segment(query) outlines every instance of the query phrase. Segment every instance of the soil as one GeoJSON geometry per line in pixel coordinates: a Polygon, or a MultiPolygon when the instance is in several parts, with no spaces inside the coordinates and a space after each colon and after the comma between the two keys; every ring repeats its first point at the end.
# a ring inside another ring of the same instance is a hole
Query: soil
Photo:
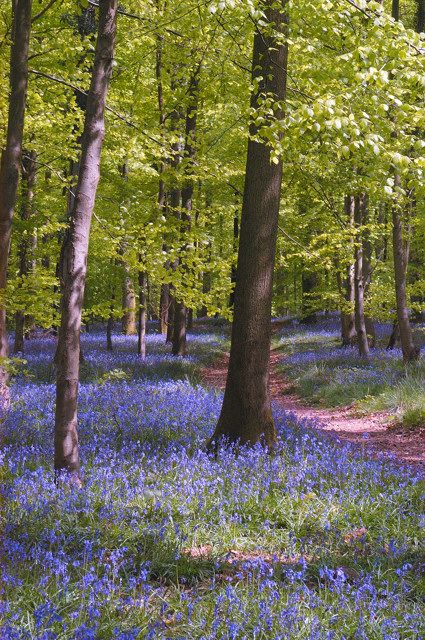
{"type": "MultiPolygon", "coordinates": [[[[301,398],[294,393],[292,384],[278,372],[278,366],[283,354],[271,351],[270,358],[270,388],[272,396],[272,400],[285,410],[294,414],[300,420],[311,420],[311,426],[319,430],[326,431],[342,441],[348,441],[361,447],[362,451],[373,456],[385,454],[394,456],[401,462],[410,464],[425,472],[425,429],[406,430],[394,428],[391,423],[391,417],[389,413],[382,412],[359,417],[350,406],[346,407],[329,409],[311,406],[307,406],[301,398]]],[[[226,380],[228,361],[228,354],[212,366],[203,370],[203,380],[207,385],[224,390],[226,380]]]]}

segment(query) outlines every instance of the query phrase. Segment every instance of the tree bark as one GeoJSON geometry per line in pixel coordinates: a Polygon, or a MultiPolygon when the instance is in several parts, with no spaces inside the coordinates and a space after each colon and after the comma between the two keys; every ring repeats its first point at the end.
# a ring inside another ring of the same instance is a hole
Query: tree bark
{"type": "MultiPolygon", "coordinates": [[[[195,141],[196,133],[199,80],[198,76],[200,68],[199,66],[190,78],[188,91],[189,99],[185,122],[185,137],[184,160],[186,161],[185,176],[185,182],[181,192],[181,232],[183,239],[190,230],[193,205],[193,195],[194,189],[193,182],[194,166],[196,151],[195,141]]],[[[187,310],[183,300],[176,300],[174,314],[174,326],[172,344],[172,354],[176,356],[185,356],[187,353],[187,339],[186,332],[187,310]]],[[[182,248],[186,251],[186,243],[182,248]]]]}
{"type": "MultiPolygon", "coordinates": [[[[341,332],[342,346],[353,346],[356,342],[357,337],[355,319],[355,267],[354,263],[347,265],[345,284],[345,300],[351,307],[353,311],[343,311],[341,314],[341,332]]],[[[344,209],[346,222],[351,230],[354,226],[354,198],[351,196],[345,196],[344,201],[344,209]]],[[[350,241],[350,247],[353,247],[353,241],[351,236],[350,241]]]]}
{"type": "Polygon", "coordinates": [[[146,332],[147,310],[147,301],[146,290],[147,280],[146,273],[140,270],[138,279],[139,289],[139,307],[138,330],[138,355],[142,358],[146,358],[146,332]]]}
{"type": "Polygon", "coordinates": [[[174,297],[171,293],[171,286],[169,292],[169,302],[167,318],[168,324],[167,322],[166,340],[166,344],[172,343],[173,339],[174,327],[174,323],[175,305],[176,305],[174,297]]]}
{"type": "Polygon", "coordinates": [[[113,350],[112,336],[113,324],[113,310],[111,307],[111,311],[107,322],[106,333],[106,335],[107,351],[112,352],[113,350]]]}
{"type": "MultiPolygon", "coordinates": [[[[420,349],[415,345],[411,328],[407,303],[407,293],[406,289],[407,279],[407,270],[409,255],[409,245],[408,240],[404,241],[403,234],[403,228],[402,213],[399,206],[395,203],[392,209],[393,233],[393,252],[397,317],[400,339],[404,362],[412,362],[419,359],[420,349]]],[[[401,178],[397,173],[395,176],[395,186],[401,186],[401,178]]]]}
{"type": "MultiPolygon", "coordinates": [[[[0,167],[0,293],[5,292],[7,281],[7,269],[12,229],[12,223],[18,188],[22,148],[25,108],[28,80],[28,56],[31,25],[31,16],[32,0],[14,0],[12,4],[13,10],[13,24],[12,43],[10,55],[10,91],[6,137],[6,146],[2,152],[0,167]]],[[[6,306],[4,302],[0,304],[0,359],[7,358],[9,350],[6,321],[6,306]]],[[[7,389],[8,375],[6,369],[0,365],[0,402],[3,395],[7,405],[7,389]]]]}
{"type": "MultiPolygon", "coordinates": [[[[21,180],[22,190],[21,221],[27,222],[33,213],[33,208],[34,188],[36,177],[36,155],[35,150],[22,155],[22,175],[21,180]]],[[[19,261],[19,276],[24,279],[29,275],[33,263],[30,259],[30,253],[34,248],[34,235],[28,233],[28,229],[23,229],[23,234],[20,240],[18,251],[19,261]]],[[[23,309],[16,311],[15,320],[15,330],[14,353],[24,353],[25,317],[25,313],[23,309]]]]}
{"type": "Polygon", "coordinates": [[[81,146],[81,161],[71,221],[64,248],[64,278],[61,305],[61,320],[58,343],[55,428],[55,455],[54,464],[56,472],[64,470],[78,476],[79,464],[77,425],[77,397],[78,393],[81,319],[86,275],[88,246],[91,221],[99,177],[100,158],[104,134],[104,113],[109,81],[112,69],[116,29],[117,0],[100,0],[98,34],[90,87],[87,99],[87,106],[81,146]]]}
{"type": "Polygon", "coordinates": [[[367,335],[364,311],[364,286],[363,263],[362,216],[364,208],[362,200],[366,194],[362,194],[354,198],[354,222],[358,232],[354,256],[354,262],[355,266],[354,270],[355,298],[355,323],[357,335],[357,341],[359,353],[362,358],[368,358],[369,354],[369,345],[367,335]]]}
{"type": "Polygon", "coordinates": [[[301,312],[301,322],[305,324],[313,324],[318,320],[315,312],[311,310],[311,294],[317,284],[317,277],[315,273],[303,271],[301,278],[302,291],[301,312]]]}
{"type": "Polygon", "coordinates": [[[122,305],[123,309],[122,324],[122,331],[124,335],[137,335],[136,318],[136,301],[133,283],[128,271],[128,267],[126,265],[126,272],[123,284],[123,292],[122,305]]]}
{"type": "Polygon", "coordinates": [[[418,33],[425,32],[425,0],[416,0],[416,11],[415,28],[418,33]]]}
{"type": "Polygon", "coordinates": [[[169,309],[170,302],[169,289],[169,284],[164,282],[161,286],[160,297],[160,309],[159,313],[160,319],[160,330],[163,335],[167,336],[167,332],[169,309]]]}
{"type": "MultiPolygon", "coordinates": [[[[277,438],[272,414],[269,387],[269,366],[270,352],[272,287],[277,234],[282,171],[282,161],[271,162],[271,149],[265,142],[254,138],[259,133],[253,122],[250,126],[241,221],[234,309],[229,366],[222,410],[214,433],[208,447],[215,449],[220,441],[254,444],[260,441],[269,447],[274,445],[277,438]]],[[[257,111],[263,95],[273,96],[277,104],[274,114],[277,120],[283,119],[283,107],[286,96],[287,45],[270,32],[266,33],[257,30],[254,37],[253,58],[253,71],[254,89],[251,98],[251,108],[257,111]]],[[[272,0],[264,0],[260,6],[268,23],[278,32],[285,32],[287,19],[272,0]]]]}

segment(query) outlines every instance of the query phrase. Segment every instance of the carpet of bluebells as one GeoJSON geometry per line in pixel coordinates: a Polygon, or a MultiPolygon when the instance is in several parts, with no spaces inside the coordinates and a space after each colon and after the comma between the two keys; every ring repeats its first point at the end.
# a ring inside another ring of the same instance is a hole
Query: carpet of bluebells
{"type": "MultiPolygon", "coordinates": [[[[327,319],[323,319],[315,325],[308,327],[301,325],[291,328],[287,328],[279,335],[278,346],[283,349],[282,367],[283,373],[293,380],[301,396],[311,402],[328,406],[344,406],[356,402],[359,409],[372,410],[387,409],[394,412],[402,421],[404,414],[410,413],[418,418],[418,425],[425,422],[425,367],[422,360],[406,369],[403,364],[400,346],[391,350],[386,349],[392,325],[376,322],[376,347],[371,349],[368,362],[360,357],[356,346],[341,348],[340,329],[340,320],[332,315],[327,319]]],[[[415,337],[417,344],[424,346],[425,326],[415,325],[415,337]]]]}
{"type": "Polygon", "coordinates": [[[54,392],[52,367],[53,339],[28,340],[27,375],[18,376],[12,387],[12,406],[4,424],[3,469],[1,639],[113,639],[346,640],[419,640],[425,636],[424,484],[417,471],[399,466],[392,459],[366,460],[354,448],[318,434],[283,411],[274,411],[281,443],[273,456],[259,448],[220,451],[216,459],[205,453],[204,443],[215,427],[222,395],[199,385],[198,368],[219,353],[221,338],[215,335],[190,335],[190,358],[171,358],[159,335],[148,336],[148,359],[142,364],[135,354],[135,338],[114,337],[115,352],[106,353],[102,334],[83,335],[84,356],[79,415],[83,484],[82,489],[64,482],[55,485],[52,470],[54,392]]]}

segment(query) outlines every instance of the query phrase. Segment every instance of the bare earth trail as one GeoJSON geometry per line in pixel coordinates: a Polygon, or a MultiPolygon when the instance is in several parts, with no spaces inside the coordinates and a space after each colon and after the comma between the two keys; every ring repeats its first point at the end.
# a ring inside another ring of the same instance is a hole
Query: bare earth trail
{"type": "MultiPolygon", "coordinates": [[[[273,401],[286,411],[291,412],[300,420],[311,420],[311,426],[319,430],[325,431],[344,441],[348,441],[359,446],[370,455],[390,454],[396,457],[399,461],[411,464],[416,467],[425,470],[425,429],[412,431],[387,428],[391,417],[388,413],[373,414],[359,417],[355,415],[352,407],[346,407],[330,409],[308,406],[304,404],[302,399],[293,393],[292,384],[278,372],[278,365],[282,359],[282,354],[272,350],[270,356],[270,387],[273,401]]],[[[211,367],[203,369],[202,376],[204,383],[223,390],[225,386],[228,362],[228,355],[225,355],[211,367]]]]}

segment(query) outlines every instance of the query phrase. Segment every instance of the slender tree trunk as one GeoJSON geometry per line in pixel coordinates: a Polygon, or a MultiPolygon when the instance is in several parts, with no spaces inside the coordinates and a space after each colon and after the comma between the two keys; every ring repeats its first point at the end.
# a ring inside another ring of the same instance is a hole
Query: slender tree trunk
{"type": "MultiPolygon", "coordinates": [[[[409,312],[407,304],[407,293],[406,289],[407,279],[407,270],[409,255],[409,243],[407,238],[404,242],[403,233],[403,228],[402,213],[399,206],[395,203],[392,209],[393,231],[393,251],[397,316],[400,339],[404,361],[409,362],[416,361],[419,357],[420,351],[414,342],[410,323],[409,312]]],[[[395,177],[395,186],[401,186],[401,179],[398,173],[395,177]]]]}
{"type": "Polygon", "coordinates": [[[317,320],[316,313],[311,310],[311,295],[315,288],[317,284],[317,277],[315,273],[303,271],[301,278],[302,291],[301,314],[301,321],[305,324],[314,324],[317,320]]]}
{"type": "MultiPolygon", "coordinates": [[[[368,292],[372,279],[372,266],[371,262],[372,258],[372,245],[370,237],[370,232],[368,229],[364,229],[362,236],[363,248],[363,274],[364,296],[366,300],[368,292]]],[[[373,319],[369,316],[365,314],[365,322],[369,345],[370,347],[374,347],[376,342],[376,333],[373,319]]],[[[369,223],[369,200],[367,194],[362,194],[360,205],[362,208],[362,221],[363,227],[369,223]]]]}
{"type": "Polygon", "coordinates": [[[415,23],[416,21],[415,27],[417,32],[420,33],[425,31],[425,0],[416,0],[416,18],[415,23]]]}
{"type": "Polygon", "coordinates": [[[169,299],[168,316],[167,318],[168,320],[166,336],[166,344],[172,343],[173,339],[174,327],[175,301],[173,295],[169,292],[169,299]]]}
{"type": "MultiPolygon", "coordinates": [[[[21,219],[24,223],[30,219],[33,212],[33,207],[34,187],[36,176],[36,153],[33,151],[26,154],[24,153],[22,159],[22,176],[21,180],[22,192],[21,219]]],[[[28,229],[24,229],[24,232],[20,240],[18,251],[19,261],[19,274],[20,278],[24,279],[29,275],[32,264],[29,253],[34,247],[34,240],[32,234],[28,234],[28,229]]],[[[14,353],[24,353],[25,317],[25,313],[23,309],[16,311],[15,322],[15,330],[14,353]]]]}
{"type": "MultiPolygon", "coordinates": [[[[404,362],[412,362],[418,359],[420,354],[420,349],[414,343],[410,322],[409,313],[407,303],[407,293],[406,289],[407,279],[407,270],[409,258],[409,242],[408,233],[404,241],[402,211],[398,203],[394,203],[392,209],[393,235],[393,253],[395,284],[396,305],[397,311],[397,321],[404,362]]],[[[399,20],[399,5],[398,0],[393,0],[392,5],[392,16],[396,21],[399,20]]],[[[401,187],[401,176],[395,171],[394,182],[396,187],[401,187]]],[[[394,129],[393,137],[397,138],[397,131],[394,129]]]]}
{"type": "MultiPolygon", "coordinates": [[[[222,410],[209,446],[215,448],[221,440],[251,444],[261,441],[271,448],[277,439],[272,413],[269,386],[269,364],[270,352],[272,287],[277,235],[282,169],[282,161],[271,162],[271,149],[265,142],[253,139],[258,132],[253,122],[250,129],[241,220],[237,273],[229,366],[222,410]]],[[[255,87],[251,98],[251,109],[257,109],[263,95],[273,96],[279,104],[274,115],[278,121],[284,117],[282,111],[286,94],[287,45],[272,34],[257,31],[254,37],[253,60],[253,78],[255,87]]],[[[266,20],[273,25],[275,31],[284,32],[286,28],[286,18],[271,0],[265,0],[260,5],[266,20]]]]}
{"type": "Polygon", "coordinates": [[[393,321],[393,326],[392,330],[387,346],[387,350],[393,350],[395,346],[397,341],[400,337],[399,333],[398,320],[393,321]]]}
{"type": "MultiPolygon", "coordinates": [[[[347,266],[347,273],[345,283],[345,300],[352,310],[348,311],[341,312],[341,330],[342,346],[351,346],[355,344],[357,338],[355,320],[355,267],[354,263],[347,266]]],[[[346,196],[344,200],[344,208],[346,220],[350,228],[354,228],[354,198],[351,196],[346,196]]],[[[350,239],[350,245],[353,245],[352,239],[350,239]]]]}
{"type": "Polygon", "coordinates": [[[104,135],[104,113],[109,81],[112,69],[116,28],[117,0],[100,0],[98,33],[91,82],[87,100],[87,106],[81,146],[81,161],[71,222],[67,235],[64,253],[64,278],[61,305],[61,320],[58,343],[55,430],[55,456],[54,465],[56,471],[65,470],[78,475],[79,463],[77,424],[77,400],[79,376],[80,342],[81,318],[86,274],[88,246],[91,220],[99,177],[100,156],[104,135]]]}
{"type": "MultiPolygon", "coordinates": [[[[12,223],[17,194],[19,179],[28,77],[28,56],[31,25],[31,16],[32,0],[13,0],[12,4],[13,14],[13,22],[12,43],[10,55],[10,91],[6,140],[6,146],[1,153],[0,172],[0,293],[6,289],[7,279],[7,270],[12,228],[12,223]]],[[[0,359],[7,358],[9,350],[6,321],[6,307],[4,303],[0,303],[0,359]]],[[[0,404],[8,405],[8,393],[6,387],[8,380],[8,375],[6,369],[0,365],[0,404]]]]}
{"type": "Polygon", "coordinates": [[[391,13],[393,18],[397,21],[398,21],[400,16],[399,7],[399,0],[392,0],[392,8],[391,13]]]}
{"type": "MultiPolygon", "coordinates": [[[[194,189],[193,180],[194,166],[196,151],[195,141],[196,133],[199,80],[198,73],[199,75],[199,66],[190,79],[188,92],[189,96],[189,103],[187,109],[185,124],[185,140],[184,157],[187,162],[185,172],[185,183],[181,191],[181,233],[184,238],[190,230],[193,205],[193,195],[194,189]]],[[[172,346],[172,354],[178,356],[183,356],[187,354],[187,341],[186,332],[187,310],[183,301],[176,299],[174,315],[174,326],[172,346]]],[[[184,243],[183,250],[185,251],[187,247],[184,243]]]]}
{"type": "Polygon", "coordinates": [[[159,313],[160,317],[160,330],[163,335],[167,336],[167,332],[169,309],[170,302],[169,289],[169,284],[164,282],[161,286],[160,297],[160,309],[159,313]]]}
{"type": "Polygon", "coordinates": [[[113,326],[114,322],[113,317],[113,308],[111,304],[111,310],[107,323],[106,331],[106,335],[107,351],[111,352],[113,351],[112,334],[113,326]]]}
{"type": "Polygon", "coordinates": [[[138,355],[142,358],[146,358],[146,334],[147,308],[146,290],[147,280],[146,273],[140,270],[138,279],[139,287],[139,307],[138,330],[138,355]]]}
{"type": "Polygon", "coordinates": [[[124,335],[137,335],[136,318],[136,300],[133,283],[128,271],[128,267],[127,266],[123,284],[123,292],[122,305],[123,309],[122,324],[122,331],[124,335]]]}
{"type": "Polygon", "coordinates": [[[359,234],[356,239],[356,244],[354,258],[355,267],[354,269],[355,299],[355,320],[358,348],[360,356],[367,359],[369,355],[369,345],[367,335],[364,311],[364,287],[363,264],[362,219],[363,205],[362,200],[364,194],[354,197],[354,222],[359,234]]]}
{"type": "MultiPolygon", "coordinates": [[[[232,262],[231,273],[231,282],[233,286],[230,294],[229,301],[229,306],[233,309],[234,303],[235,293],[235,289],[237,270],[236,265],[232,262]]],[[[239,217],[237,211],[234,216],[233,227],[233,248],[236,252],[238,248],[239,232],[239,217]]]]}
{"type": "Polygon", "coordinates": [[[192,330],[194,325],[193,321],[194,317],[194,313],[192,308],[189,308],[187,311],[187,318],[186,327],[188,331],[191,331],[192,330]]]}

